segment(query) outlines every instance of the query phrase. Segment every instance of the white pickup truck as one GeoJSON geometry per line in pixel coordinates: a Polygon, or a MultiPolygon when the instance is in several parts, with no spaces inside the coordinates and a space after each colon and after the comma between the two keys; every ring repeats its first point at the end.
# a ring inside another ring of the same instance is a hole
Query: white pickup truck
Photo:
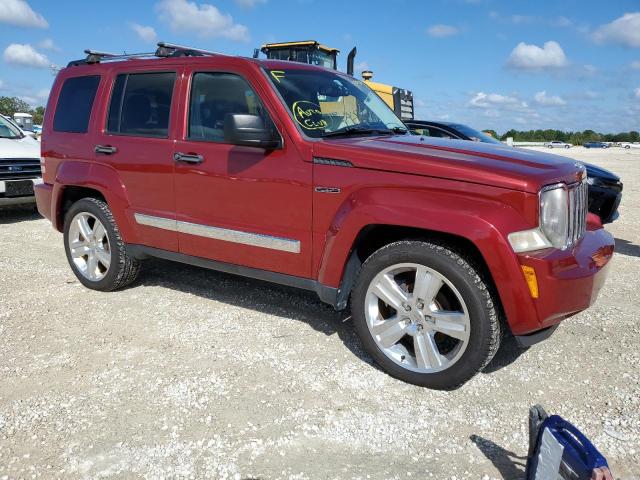
{"type": "Polygon", "coordinates": [[[35,202],[34,191],[34,185],[42,182],[42,178],[40,159],[40,143],[25,133],[11,121],[0,115],[0,206],[35,202]]]}

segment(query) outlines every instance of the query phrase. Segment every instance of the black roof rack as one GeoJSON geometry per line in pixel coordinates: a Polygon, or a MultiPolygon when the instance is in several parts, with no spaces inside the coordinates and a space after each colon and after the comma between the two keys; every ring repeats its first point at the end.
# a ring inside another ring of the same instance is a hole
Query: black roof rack
{"type": "Polygon", "coordinates": [[[155,52],[125,54],[117,54],[86,49],[83,53],[87,54],[86,58],[69,62],[68,67],[75,66],[99,63],[106,61],[110,61],[127,60],[135,58],[148,58],[159,57],[164,58],[169,57],[192,56],[219,55],[224,55],[219,53],[202,49],[179,45],[166,42],[157,42],[158,47],[155,52]]]}

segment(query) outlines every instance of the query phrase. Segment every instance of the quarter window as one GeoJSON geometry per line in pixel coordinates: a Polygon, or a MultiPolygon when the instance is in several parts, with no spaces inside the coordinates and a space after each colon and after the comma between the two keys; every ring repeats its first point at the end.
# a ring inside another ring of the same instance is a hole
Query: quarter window
{"type": "Polygon", "coordinates": [[[108,114],[107,131],[114,134],[154,137],[167,137],[168,133],[172,95],[176,75],[172,72],[163,72],[161,73],[126,74],[118,75],[114,86],[108,114]]]}
{"type": "Polygon", "coordinates": [[[65,80],[58,98],[54,118],[53,127],[54,131],[60,132],[83,133],[87,133],[89,120],[98,86],[100,81],[100,76],[85,76],[81,77],[75,77],[65,80]]]}
{"type": "Polygon", "coordinates": [[[224,119],[229,114],[248,114],[260,116],[268,127],[275,128],[258,96],[246,81],[238,75],[226,73],[196,73],[193,78],[191,91],[189,115],[189,139],[217,142],[224,142],[224,119]]]}

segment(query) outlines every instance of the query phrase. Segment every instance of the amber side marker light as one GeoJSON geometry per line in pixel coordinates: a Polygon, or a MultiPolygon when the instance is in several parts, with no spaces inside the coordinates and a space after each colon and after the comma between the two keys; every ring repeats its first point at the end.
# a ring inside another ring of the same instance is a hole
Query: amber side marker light
{"type": "Polygon", "coordinates": [[[531,296],[534,299],[539,297],[539,293],[537,279],[536,274],[534,268],[528,266],[522,265],[521,268],[525,279],[529,288],[531,296]]]}

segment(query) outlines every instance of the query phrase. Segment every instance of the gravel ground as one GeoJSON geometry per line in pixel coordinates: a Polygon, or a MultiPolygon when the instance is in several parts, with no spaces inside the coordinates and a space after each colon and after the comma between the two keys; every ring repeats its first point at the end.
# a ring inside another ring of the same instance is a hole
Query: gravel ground
{"type": "Polygon", "coordinates": [[[581,427],[608,458],[618,479],[640,479],[640,301],[638,296],[640,263],[640,151],[572,149],[565,154],[610,168],[622,176],[626,186],[619,220],[607,228],[616,236],[617,250],[609,279],[595,307],[565,322],[549,340],[523,353],[507,344],[484,372],[456,392],[429,391],[394,380],[376,368],[359,346],[351,324],[308,293],[163,261],[148,261],[139,280],[127,290],[106,294],[83,289],[67,265],[60,235],[29,208],[9,208],[0,213],[0,478],[164,478],[404,478],[465,479],[522,478],[528,440],[526,426],[528,406],[538,402],[581,427]]]}

